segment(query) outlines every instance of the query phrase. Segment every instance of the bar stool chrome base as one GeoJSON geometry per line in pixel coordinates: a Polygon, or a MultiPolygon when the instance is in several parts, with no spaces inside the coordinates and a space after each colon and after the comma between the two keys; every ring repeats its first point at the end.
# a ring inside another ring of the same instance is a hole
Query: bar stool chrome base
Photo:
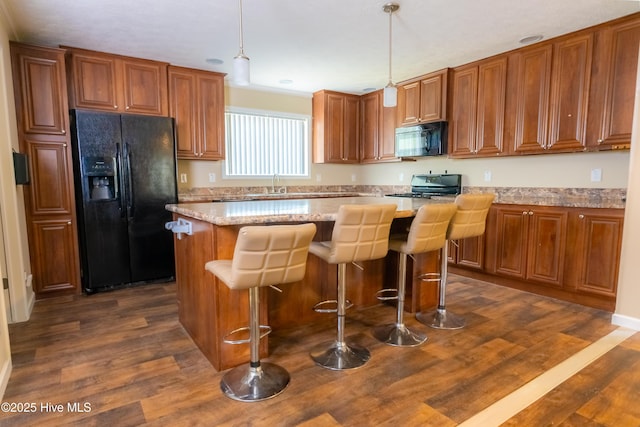
{"type": "Polygon", "coordinates": [[[420,312],[416,314],[416,319],[422,323],[436,329],[441,329],[454,330],[463,328],[466,324],[466,320],[461,316],[449,312],[445,309],[438,309],[440,308],[427,312],[420,312]]]}
{"type": "Polygon", "coordinates": [[[424,335],[410,331],[405,325],[391,324],[386,325],[381,325],[374,328],[373,327],[372,334],[375,338],[384,343],[389,345],[401,347],[416,347],[426,342],[428,338],[424,335]]]}
{"type": "Polygon", "coordinates": [[[353,344],[349,345],[335,341],[330,344],[325,343],[317,346],[309,353],[311,357],[317,365],[334,370],[343,370],[359,368],[365,364],[370,358],[370,352],[366,349],[353,344]]]}
{"type": "Polygon", "coordinates": [[[250,364],[245,364],[232,369],[223,376],[220,385],[221,389],[227,397],[239,401],[252,402],[264,400],[274,397],[283,392],[290,382],[290,375],[285,369],[278,365],[270,363],[261,362],[259,367],[251,367],[250,364]]]}

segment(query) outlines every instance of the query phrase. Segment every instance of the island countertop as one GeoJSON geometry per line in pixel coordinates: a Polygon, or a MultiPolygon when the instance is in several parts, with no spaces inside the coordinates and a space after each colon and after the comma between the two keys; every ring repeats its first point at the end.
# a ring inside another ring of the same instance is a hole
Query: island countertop
{"type": "Polygon", "coordinates": [[[352,197],[302,199],[237,201],[229,202],[192,203],[170,204],[165,206],[168,211],[217,225],[259,224],[268,223],[322,221],[335,221],[340,205],[349,204],[353,205],[376,204],[393,204],[397,205],[396,218],[413,217],[422,205],[432,203],[452,203],[454,199],[444,197],[429,199],[389,197],[376,197],[360,196],[352,197]]]}

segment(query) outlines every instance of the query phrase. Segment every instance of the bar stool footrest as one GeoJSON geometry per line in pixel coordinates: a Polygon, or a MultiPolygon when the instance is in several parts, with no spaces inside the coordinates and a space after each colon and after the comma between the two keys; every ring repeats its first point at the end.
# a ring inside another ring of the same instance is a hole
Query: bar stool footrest
{"type": "MultiPolygon", "coordinates": [[[[232,340],[227,337],[229,337],[236,334],[241,332],[250,331],[250,327],[244,327],[238,328],[232,331],[223,337],[223,342],[229,344],[234,344],[232,345],[250,343],[250,338],[236,340],[232,340]]],[[[272,330],[271,326],[265,325],[260,325],[259,328],[261,332],[259,338],[261,339],[270,334],[272,330]]]]}
{"type": "Polygon", "coordinates": [[[376,293],[376,298],[380,301],[398,300],[398,290],[395,288],[387,288],[379,290],[376,293]]]}
{"type": "MultiPolygon", "coordinates": [[[[326,300],[318,303],[313,306],[313,310],[318,313],[337,313],[337,307],[338,301],[336,300],[326,300]],[[324,306],[329,305],[331,304],[335,304],[337,306],[334,308],[321,308],[324,306]]],[[[349,308],[353,307],[353,303],[351,301],[347,300],[345,302],[346,304],[345,309],[349,309],[349,308]]]]}
{"type": "Polygon", "coordinates": [[[419,274],[418,279],[425,282],[440,282],[441,280],[441,273],[429,272],[427,273],[419,274]]]}

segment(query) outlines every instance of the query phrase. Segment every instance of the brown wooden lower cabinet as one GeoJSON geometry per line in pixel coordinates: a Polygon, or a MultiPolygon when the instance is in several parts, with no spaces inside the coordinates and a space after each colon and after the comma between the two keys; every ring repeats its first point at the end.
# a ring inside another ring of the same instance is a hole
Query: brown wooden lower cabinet
{"type": "Polygon", "coordinates": [[[615,306],[617,276],[620,257],[624,209],[606,209],[503,204],[494,204],[489,212],[486,231],[483,237],[485,259],[484,266],[480,269],[468,266],[458,260],[454,263],[450,261],[450,267],[452,272],[548,296],[612,311],[615,306]]]}
{"type": "Polygon", "coordinates": [[[78,256],[76,242],[75,226],[70,218],[60,218],[56,219],[31,220],[29,233],[30,239],[30,253],[32,260],[34,281],[33,282],[34,290],[39,298],[50,294],[57,295],[76,291],[78,280],[77,274],[78,268],[78,256]]]}

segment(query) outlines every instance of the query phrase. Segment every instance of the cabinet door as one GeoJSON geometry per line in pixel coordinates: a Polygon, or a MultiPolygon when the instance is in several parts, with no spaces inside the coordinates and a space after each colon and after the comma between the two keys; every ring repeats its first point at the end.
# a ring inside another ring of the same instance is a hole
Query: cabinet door
{"type": "Polygon", "coordinates": [[[547,130],[551,71],[552,45],[548,44],[541,47],[530,49],[517,53],[517,91],[515,95],[515,140],[513,144],[514,151],[519,153],[540,152],[544,150],[547,137],[547,130]]]}
{"type": "Polygon", "coordinates": [[[513,207],[495,207],[495,236],[491,236],[491,240],[495,242],[495,273],[522,279],[526,278],[527,254],[528,222],[528,208],[515,206],[513,207]]]}
{"type": "Polygon", "coordinates": [[[420,81],[416,81],[398,86],[397,111],[397,120],[400,126],[406,125],[417,124],[420,118],[420,112],[421,102],[420,95],[421,85],[420,81]]]}
{"type": "Polygon", "coordinates": [[[327,94],[325,101],[325,130],[324,137],[325,151],[327,154],[325,161],[332,163],[340,163],[346,159],[342,151],[344,143],[345,97],[335,94],[327,94]]]}
{"type": "Polygon", "coordinates": [[[621,209],[619,213],[601,213],[596,210],[582,210],[576,215],[577,227],[577,243],[572,252],[572,259],[574,267],[578,270],[577,282],[575,288],[580,291],[612,297],[616,296],[621,247],[624,213],[621,209]]]}
{"type": "Polygon", "coordinates": [[[72,199],[73,187],[73,176],[70,162],[71,156],[67,142],[53,136],[32,136],[24,137],[28,152],[31,183],[26,187],[31,215],[46,215],[57,214],[72,215],[74,210],[72,199]]]}
{"type": "Polygon", "coordinates": [[[463,266],[481,270],[484,268],[484,235],[475,237],[464,239],[458,241],[457,264],[463,266]]]}
{"type": "Polygon", "coordinates": [[[81,53],[73,53],[71,56],[71,68],[70,73],[72,78],[70,108],[81,108],[94,109],[108,111],[118,111],[123,107],[119,105],[118,93],[120,89],[118,88],[117,69],[116,58],[105,56],[93,56],[81,53]]]}
{"type": "Polygon", "coordinates": [[[128,113],[146,114],[164,116],[168,116],[167,91],[167,64],[131,59],[123,59],[122,64],[124,99],[124,111],[128,113]]]}
{"type": "Polygon", "coordinates": [[[423,123],[427,122],[440,121],[446,119],[446,97],[444,94],[443,87],[446,87],[446,72],[444,72],[435,76],[421,80],[420,83],[420,112],[419,121],[423,123]]]}
{"type": "Polygon", "coordinates": [[[596,34],[596,39],[591,91],[592,95],[589,105],[587,144],[591,146],[608,148],[627,147],[631,142],[631,135],[634,107],[634,96],[636,85],[638,61],[638,47],[640,43],[640,19],[636,18],[606,28],[596,34]]]}
{"type": "Polygon", "coordinates": [[[78,256],[75,244],[75,227],[70,218],[51,220],[33,220],[30,227],[30,253],[33,264],[34,290],[38,296],[61,291],[75,290],[79,281],[77,275],[77,260],[78,256]]]}
{"type": "Polygon", "coordinates": [[[592,53],[592,33],[568,39],[554,44],[553,66],[551,82],[551,93],[549,135],[546,148],[550,150],[576,151],[585,148],[585,132],[592,53]]]}
{"type": "Polygon", "coordinates": [[[503,143],[505,108],[506,79],[507,63],[506,56],[480,64],[478,70],[477,117],[476,121],[477,127],[475,139],[475,154],[489,156],[498,154],[503,151],[503,143]]]}
{"type": "Polygon", "coordinates": [[[361,162],[376,162],[379,158],[380,124],[382,107],[380,103],[380,96],[379,92],[375,92],[361,96],[361,129],[361,162]]]}
{"type": "Polygon", "coordinates": [[[67,109],[66,104],[66,88],[64,64],[64,54],[62,50],[43,49],[11,43],[11,50],[16,98],[16,103],[22,118],[22,129],[24,133],[66,134],[67,109]]]}
{"type": "Polygon", "coordinates": [[[527,257],[527,279],[553,285],[558,287],[562,286],[564,264],[567,221],[567,210],[544,210],[531,208],[528,213],[529,227],[527,257]]]}
{"type": "Polygon", "coordinates": [[[200,136],[200,150],[202,159],[217,160],[224,159],[225,154],[224,135],[225,124],[224,123],[224,86],[223,77],[219,75],[208,75],[198,74],[198,85],[199,119],[201,135],[200,136]]]}
{"type": "Polygon", "coordinates": [[[452,97],[452,115],[449,129],[450,143],[450,147],[449,151],[452,156],[469,156],[475,154],[476,117],[477,107],[478,67],[474,66],[472,67],[454,70],[452,81],[453,86],[452,97]]]}
{"type": "MultiPolygon", "coordinates": [[[[396,119],[397,115],[396,108],[392,107],[381,107],[382,113],[382,125],[380,131],[378,142],[378,154],[381,159],[397,159],[395,155],[395,139],[396,119]]],[[[380,105],[382,106],[382,94],[380,97],[380,105]]]]}
{"type": "Polygon", "coordinates": [[[169,69],[170,115],[175,119],[176,149],[178,158],[185,159],[197,159],[199,155],[198,138],[198,120],[197,81],[196,76],[192,73],[169,69]]]}
{"type": "Polygon", "coordinates": [[[345,100],[345,113],[343,129],[344,133],[343,146],[342,150],[347,163],[355,163],[359,162],[359,155],[360,150],[359,146],[360,142],[360,132],[358,124],[359,122],[360,101],[358,96],[347,96],[345,100]]]}

